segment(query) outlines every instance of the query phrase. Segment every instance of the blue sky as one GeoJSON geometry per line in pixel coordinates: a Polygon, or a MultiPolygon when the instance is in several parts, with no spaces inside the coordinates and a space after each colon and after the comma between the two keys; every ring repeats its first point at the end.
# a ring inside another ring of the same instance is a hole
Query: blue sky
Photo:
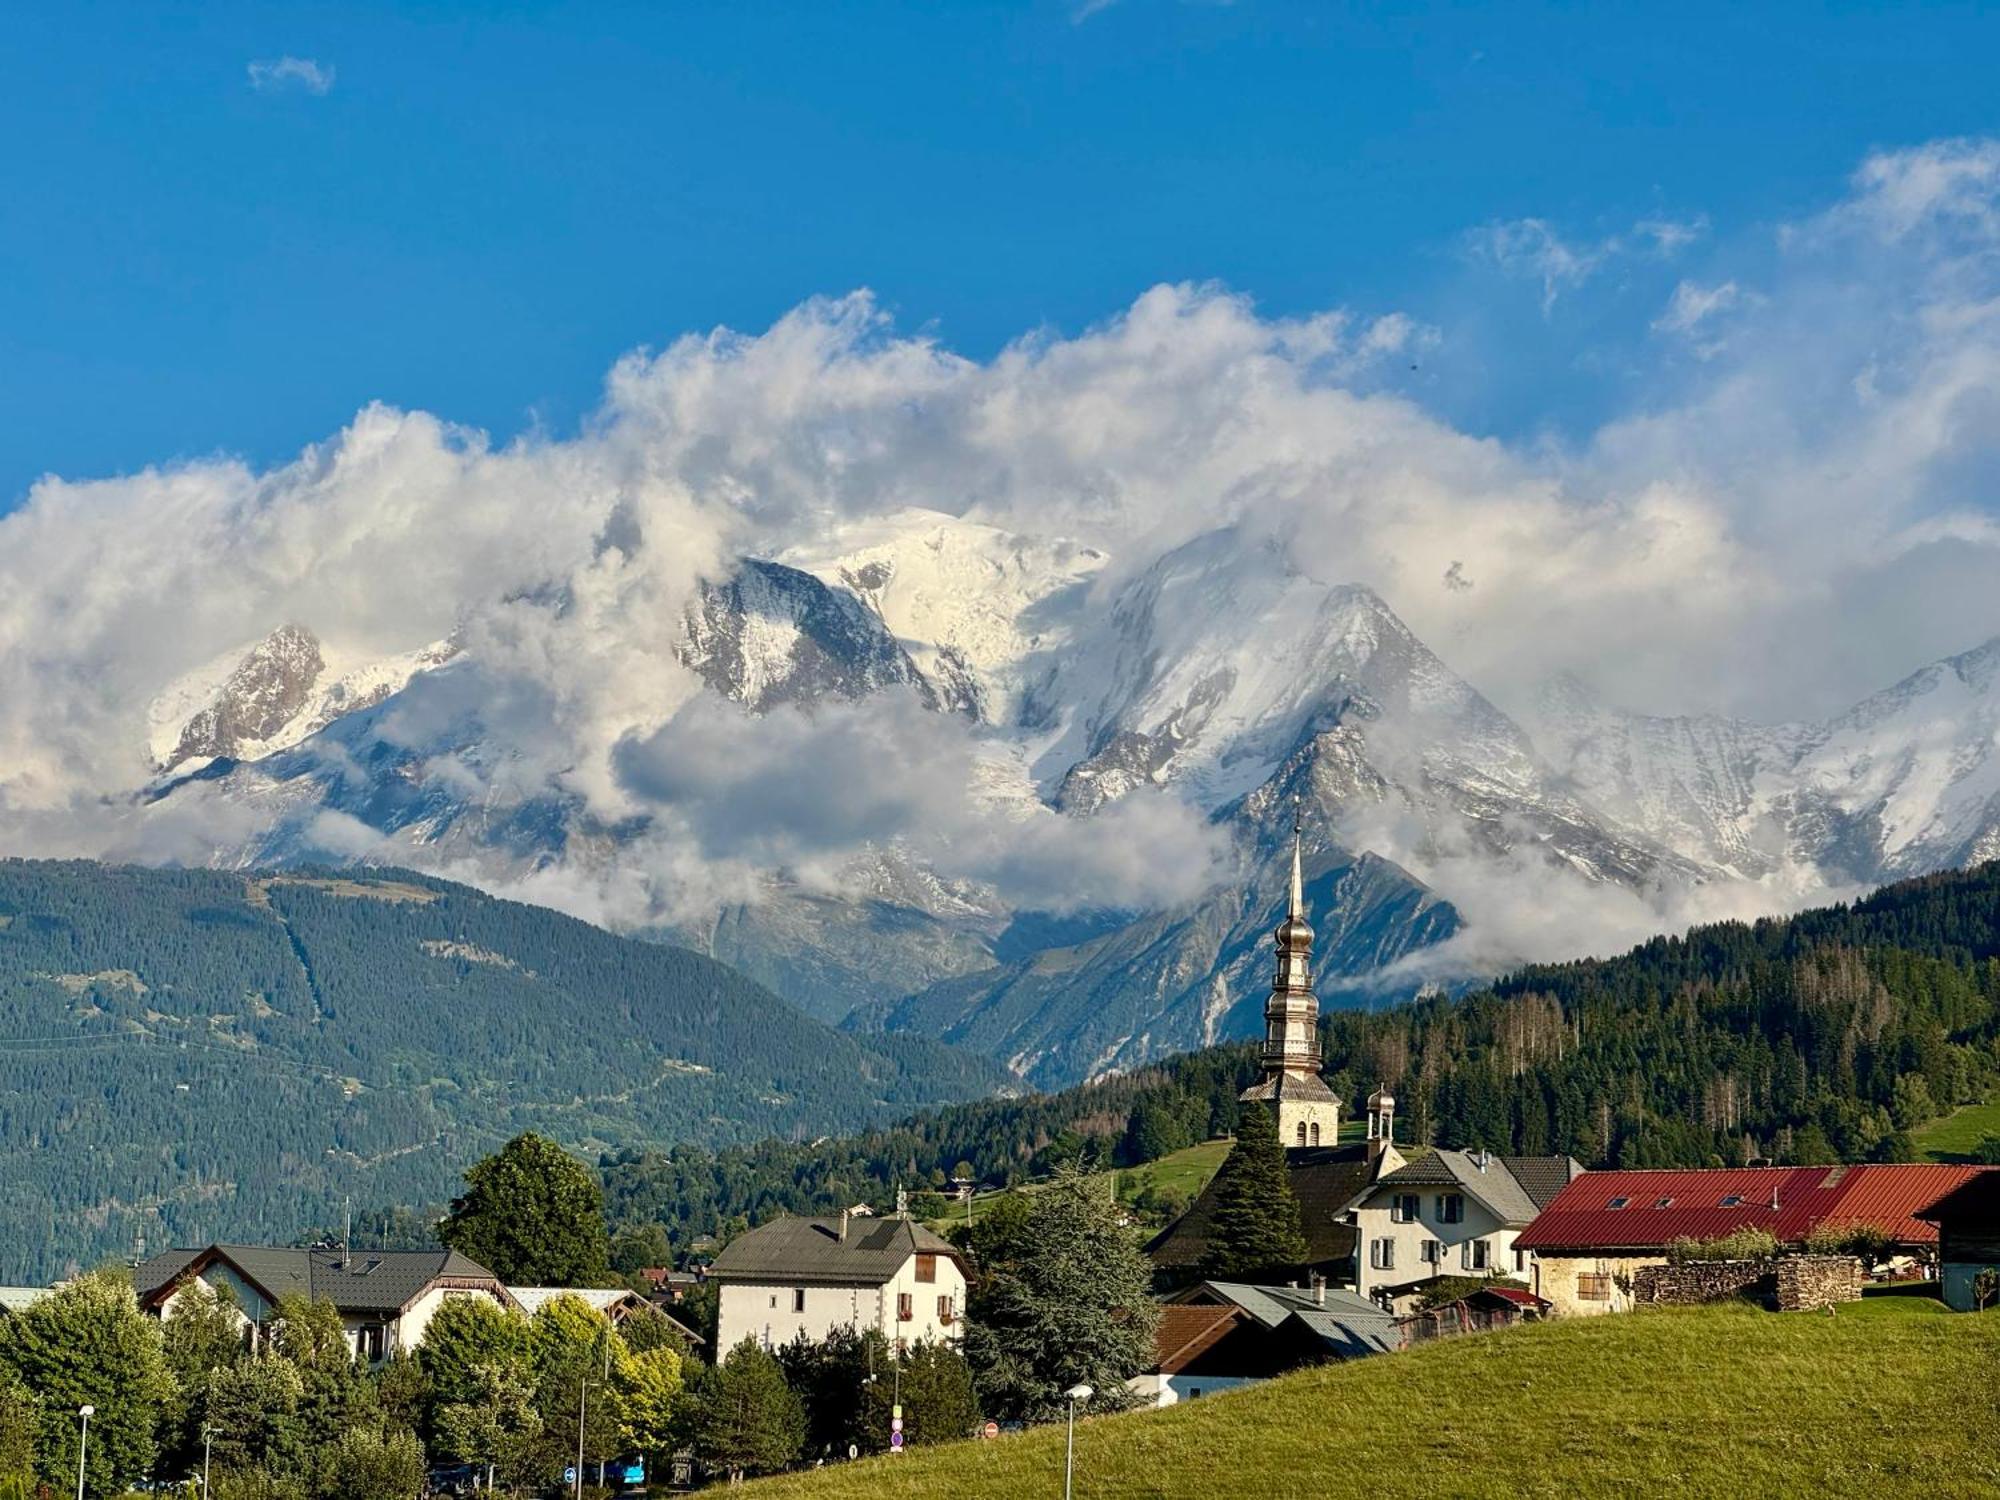
{"type": "Polygon", "coordinates": [[[1509,436],[1582,430],[1651,389],[1636,372],[1646,329],[1691,267],[1711,281],[1765,253],[1772,228],[1829,200],[1869,149],[1994,130],[2000,10],[1762,6],[1350,8],[1246,0],[1230,5],[1124,0],[1081,14],[1076,4],[821,4],[792,5],[49,5],[14,16],[0,71],[7,186],[0,207],[0,510],[18,502],[37,474],[102,475],[219,451],[270,464],[336,429],[370,399],[431,410],[504,437],[530,427],[573,431],[620,352],[719,324],[759,330],[811,295],[872,287],[903,332],[925,330],[975,358],[1042,324],[1069,334],[1114,315],[1155,282],[1218,279],[1276,317],[1336,307],[1406,312],[1443,331],[1440,345],[1392,378],[1460,428],[1509,436]],[[1699,231],[1676,255],[1626,255],[1615,271],[1558,287],[1480,251],[1482,227],[1533,218],[1571,247],[1623,243],[1649,219],[1699,231]]]}

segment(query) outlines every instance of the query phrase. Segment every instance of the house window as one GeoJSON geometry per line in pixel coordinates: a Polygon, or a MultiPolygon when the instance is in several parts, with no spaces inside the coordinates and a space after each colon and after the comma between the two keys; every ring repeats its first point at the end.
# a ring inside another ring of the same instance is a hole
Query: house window
{"type": "Polygon", "coordinates": [[[802,1288],[792,1290],[792,1311],[796,1314],[803,1314],[806,1309],[806,1291],[802,1288]]]}
{"type": "Polygon", "coordinates": [[[919,1253],[916,1257],[915,1280],[920,1283],[934,1283],[937,1278],[936,1264],[938,1259],[934,1253],[919,1253]]]}
{"type": "Polygon", "coordinates": [[[1415,1222],[1419,1218],[1420,1208],[1420,1196],[1414,1193],[1399,1193],[1392,1198],[1391,1213],[1392,1222],[1403,1223],[1415,1222]]]}
{"type": "Polygon", "coordinates": [[[1483,1271],[1489,1269],[1490,1264],[1489,1243],[1483,1239],[1465,1241],[1462,1248],[1463,1267],[1468,1270],[1483,1271]]]}
{"type": "Polygon", "coordinates": [[[371,1362],[380,1361],[386,1357],[387,1349],[387,1330],[384,1324],[371,1324],[363,1327],[361,1331],[361,1350],[363,1358],[371,1362]]]}
{"type": "Polygon", "coordinates": [[[1610,1199],[1607,1206],[1611,1210],[1616,1211],[1625,1209],[1630,1203],[1629,1197],[1623,1196],[1615,1196],[1610,1199]]]}
{"type": "Polygon", "coordinates": [[[772,1293],[770,1297],[770,1308],[775,1311],[778,1306],[778,1297],[776,1293],[772,1293]]]}
{"type": "Polygon", "coordinates": [[[1187,1390],[1188,1399],[1196,1399],[1200,1397],[1202,1389],[1198,1386],[1192,1386],[1187,1390]]]}
{"type": "Polygon", "coordinates": [[[1439,1223],[1454,1224],[1464,1221],[1464,1197],[1459,1194],[1440,1194],[1437,1201],[1439,1223]]]}
{"type": "Polygon", "coordinates": [[[1598,1273],[1577,1273],[1576,1294],[1579,1301],[1603,1302],[1610,1300],[1611,1278],[1608,1274],[1598,1273]]]}
{"type": "Polygon", "coordinates": [[[948,1326],[954,1321],[954,1298],[948,1294],[937,1297],[937,1313],[938,1321],[943,1325],[948,1326]]]}
{"type": "Polygon", "coordinates": [[[1306,1122],[1301,1121],[1296,1129],[1297,1145],[1303,1147],[1307,1145],[1308,1129],[1306,1122]]]}
{"type": "Polygon", "coordinates": [[[1315,1146],[1321,1145],[1321,1128],[1319,1123],[1315,1121],[1310,1124],[1310,1145],[1315,1146]]]}
{"type": "Polygon", "coordinates": [[[1394,1268],[1394,1259],[1395,1243],[1393,1239],[1384,1237],[1371,1240],[1371,1267],[1380,1270],[1389,1270],[1394,1268]]]}
{"type": "Polygon", "coordinates": [[[897,1320],[906,1322],[914,1319],[913,1293],[899,1293],[897,1301],[897,1320]]]}
{"type": "Polygon", "coordinates": [[[1525,1273],[1528,1267],[1529,1256],[1530,1252],[1518,1249],[1512,1251],[1514,1272],[1518,1274],[1525,1273]]]}
{"type": "Polygon", "coordinates": [[[1420,1244],[1420,1259],[1423,1264],[1435,1267],[1440,1264],[1442,1247],[1439,1241],[1427,1239],[1420,1244]]]}

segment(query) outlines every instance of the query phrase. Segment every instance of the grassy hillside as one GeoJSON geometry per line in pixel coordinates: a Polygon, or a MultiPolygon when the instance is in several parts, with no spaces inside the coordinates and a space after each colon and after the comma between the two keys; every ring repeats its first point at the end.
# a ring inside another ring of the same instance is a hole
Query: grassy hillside
{"type": "Polygon", "coordinates": [[[311,1225],[338,1222],[341,1203],[423,1203],[449,1198],[464,1167],[518,1129],[536,1128],[586,1153],[653,1142],[727,1143],[865,1127],[928,1102],[989,1091],[999,1078],[989,1066],[935,1045],[840,1035],[724,966],[683,949],[620,938],[565,916],[408,873],[260,876],[0,861],[0,1281],[36,1280],[108,1253],[217,1236],[290,1238],[311,1225]]]}
{"type": "MultiPolygon", "coordinates": [[[[1951,1316],[1936,1302],[1908,1297],[1873,1299],[1830,1318],[1730,1306],[1575,1320],[1444,1342],[1399,1355],[1316,1370],[1162,1411],[1094,1419],[1078,1428],[1076,1494],[1083,1500],[1123,1497],[1308,1496],[1354,1493],[1391,1500],[1467,1497],[1627,1495],[1705,1497],[1757,1495],[1990,1496],[2000,1487],[2000,1314],[1951,1316]]],[[[748,1491],[767,1500],[862,1500],[949,1495],[962,1500],[1060,1494],[1064,1433],[1058,1426],[987,1442],[958,1443],[765,1482],[748,1491]]]]}
{"type": "Polygon", "coordinates": [[[1918,1149],[1929,1159],[1941,1161],[1970,1161],[1972,1150],[1988,1137],[2000,1137],[2000,1094],[1983,1103],[1966,1105],[1915,1130],[1912,1137],[1918,1149]]]}
{"type": "MultiPolygon", "coordinates": [[[[1220,1168],[1233,1145],[1232,1137],[1203,1142],[1149,1162],[1096,1175],[1110,1177],[1116,1197],[1128,1204],[1142,1198],[1184,1205],[1198,1195],[1220,1168]]],[[[962,1201],[953,1203],[949,1212],[929,1220],[930,1227],[941,1232],[983,1217],[994,1205],[1017,1193],[1033,1194],[1045,1184],[1029,1181],[1017,1187],[977,1194],[968,1208],[962,1201]]]]}

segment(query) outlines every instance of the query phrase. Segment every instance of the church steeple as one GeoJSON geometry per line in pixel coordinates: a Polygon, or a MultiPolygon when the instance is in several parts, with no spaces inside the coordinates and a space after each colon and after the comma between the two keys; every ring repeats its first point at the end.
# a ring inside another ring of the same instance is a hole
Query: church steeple
{"type": "Polygon", "coordinates": [[[1286,913],[1274,933],[1276,962],[1271,991],[1265,1007],[1266,1033],[1262,1054],[1263,1080],[1242,1095],[1243,1101],[1263,1101],[1275,1109],[1281,1142],[1293,1148],[1335,1143],[1338,1121],[1338,1101],[1318,1076],[1321,1060],[1317,1029],[1317,1003],[1311,976],[1313,930],[1305,915],[1303,869],[1303,820],[1295,798],[1292,858],[1286,913]]]}

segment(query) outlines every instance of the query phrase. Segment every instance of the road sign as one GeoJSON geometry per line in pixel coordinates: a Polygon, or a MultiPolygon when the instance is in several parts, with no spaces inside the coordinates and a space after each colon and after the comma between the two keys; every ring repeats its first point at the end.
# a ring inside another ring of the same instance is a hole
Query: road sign
{"type": "Polygon", "coordinates": [[[898,1454],[903,1450],[904,1442],[904,1437],[900,1430],[892,1433],[890,1441],[891,1451],[898,1454]]]}
{"type": "Polygon", "coordinates": [[[899,1423],[903,1415],[903,1408],[899,1403],[892,1406],[892,1418],[899,1423]]]}
{"type": "Polygon", "coordinates": [[[997,1437],[1000,1429],[997,1421],[989,1420],[983,1425],[982,1434],[984,1438],[992,1439],[997,1437]]]}
{"type": "Polygon", "coordinates": [[[900,1434],[903,1430],[903,1422],[900,1417],[892,1418],[892,1434],[900,1434]]]}

